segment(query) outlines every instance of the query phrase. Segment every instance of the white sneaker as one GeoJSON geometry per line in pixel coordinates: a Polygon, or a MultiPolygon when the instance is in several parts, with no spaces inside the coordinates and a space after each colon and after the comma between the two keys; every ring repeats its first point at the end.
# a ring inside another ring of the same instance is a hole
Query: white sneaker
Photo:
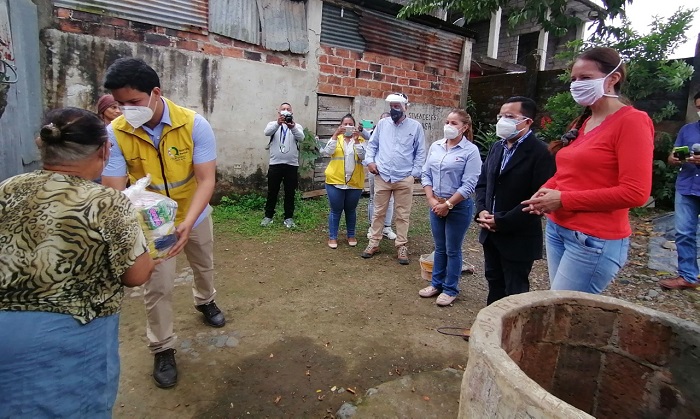
{"type": "Polygon", "coordinates": [[[372,238],[371,232],[371,228],[370,228],[367,233],[367,238],[370,239],[372,238]]]}
{"type": "Polygon", "coordinates": [[[382,233],[384,236],[391,240],[395,240],[397,237],[397,236],[394,232],[390,226],[387,226],[383,228],[382,233]]]}
{"type": "Polygon", "coordinates": [[[292,218],[286,218],[283,223],[285,227],[289,229],[297,227],[292,218]]]}
{"type": "Polygon", "coordinates": [[[268,217],[264,217],[261,222],[260,225],[264,227],[266,227],[272,224],[273,223],[273,219],[268,217]]]}

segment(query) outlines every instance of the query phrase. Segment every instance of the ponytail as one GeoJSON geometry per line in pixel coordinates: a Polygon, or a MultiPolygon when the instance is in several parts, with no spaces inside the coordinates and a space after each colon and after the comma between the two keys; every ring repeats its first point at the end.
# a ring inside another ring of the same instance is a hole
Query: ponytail
{"type": "Polygon", "coordinates": [[[567,146],[577,138],[579,134],[579,131],[584,123],[592,114],[590,107],[586,107],[578,118],[575,119],[570,130],[561,136],[559,140],[555,140],[550,142],[548,148],[551,154],[554,155],[564,147],[567,146]]]}

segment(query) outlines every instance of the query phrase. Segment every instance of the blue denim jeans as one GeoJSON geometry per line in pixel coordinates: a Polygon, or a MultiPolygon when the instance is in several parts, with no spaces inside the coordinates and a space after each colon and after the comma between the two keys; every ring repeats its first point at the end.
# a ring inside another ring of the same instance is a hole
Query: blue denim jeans
{"type": "Polygon", "coordinates": [[[548,219],[546,226],[546,250],[551,290],[565,290],[580,291],[595,294],[601,293],[609,284],[620,269],[626,263],[629,245],[629,238],[614,240],[606,240],[568,229],[557,224],[548,219]]]}
{"type": "Polygon", "coordinates": [[[462,268],[462,245],[467,230],[472,219],[473,203],[471,199],[467,199],[456,204],[453,209],[449,211],[447,216],[442,218],[429,210],[431,229],[435,245],[435,250],[431,285],[450,296],[456,296],[459,292],[458,284],[462,268]]]}
{"type": "Polygon", "coordinates": [[[698,215],[700,215],[700,197],[691,195],[682,195],[676,191],[675,200],[675,214],[674,218],[676,233],[676,243],[678,258],[678,274],[688,282],[693,283],[697,283],[699,271],[697,260],[697,245],[696,236],[698,225],[698,215]]]}
{"type": "Polygon", "coordinates": [[[357,217],[356,210],[362,191],[361,189],[342,189],[338,188],[333,185],[326,184],[325,186],[330,207],[328,219],[329,239],[337,240],[341,215],[344,210],[348,238],[354,238],[355,234],[357,217]]]}

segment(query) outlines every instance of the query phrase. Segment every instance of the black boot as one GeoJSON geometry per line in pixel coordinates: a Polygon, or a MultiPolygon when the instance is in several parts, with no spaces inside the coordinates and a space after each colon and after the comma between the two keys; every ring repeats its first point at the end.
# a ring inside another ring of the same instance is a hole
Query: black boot
{"type": "Polygon", "coordinates": [[[169,388],[175,386],[177,382],[177,371],[175,359],[175,349],[168,349],[164,351],[156,353],[154,359],[154,364],[153,377],[157,386],[160,388],[169,388]]]}
{"type": "Polygon", "coordinates": [[[214,301],[211,301],[210,303],[194,306],[199,311],[204,314],[205,323],[213,327],[223,327],[226,322],[223,314],[214,301]]]}

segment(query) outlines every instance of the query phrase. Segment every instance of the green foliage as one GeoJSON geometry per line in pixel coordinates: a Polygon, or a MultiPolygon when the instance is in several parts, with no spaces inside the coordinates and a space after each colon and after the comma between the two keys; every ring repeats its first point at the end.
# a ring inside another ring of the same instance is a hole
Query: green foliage
{"type": "Polygon", "coordinates": [[[299,155],[300,165],[299,167],[302,174],[309,171],[313,171],[315,161],[320,155],[316,139],[315,133],[304,127],[304,139],[299,144],[299,155]]]}
{"type": "Polygon", "coordinates": [[[545,106],[545,110],[549,116],[543,118],[540,124],[540,129],[539,134],[540,138],[548,142],[559,139],[562,135],[568,131],[570,125],[581,113],[583,108],[576,104],[569,92],[561,92],[549,98],[545,106]]]}
{"type": "MultiPolygon", "coordinates": [[[[273,238],[287,230],[283,225],[281,217],[276,217],[275,222],[267,227],[261,227],[260,223],[264,215],[265,197],[257,194],[235,195],[223,197],[219,205],[214,207],[213,218],[217,230],[234,233],[246,237],[266,237],[273,238]]],[[[322,198],[306,199],[301,199],[301,193],[297,191],[295,198],[295,214],[294,219],[297,226],[296,231],[308,231],[316,229],[326,218],[328,211],[328,205],[327,200],[322,198]]],[[[281,195],[278,203],[277,214],[282,214],[283,200],[281,195]]]]}
{"type": "Polygon", "coordinates": [[[652,195],[656,200],[656,206],[662,208],[672,208],[675,194],[675,182],[678,171],[678,167],[668,164],[667,159],[670,154],[674,144],[674,139],[672,135],[665,132],[661,132],[655,144],[652,178],[652,195]]]}
{"type": "MultiPolygon", "coordinates": [[[[511,27],[533,20],[555,36],[562,36],[570,29],[581,23],[581,19],[567,12],[567,0],[526,0],[520,9],[509,10],[508,20],[511,27]]],[[[496,12],[499,7],[505,7],[512,1],[506,0],[410,0],[397,16],[399,18],[407,18],[414,15],[431,13],[437,9],[442,9],[461,13],[469,23],[489,19],[492,13],[496,12]]],[[[603,35],[615,32],[616,28],[609,28],[604,17],[613,18],[624,14],[624,7],[632,0],[603,0],[603,10],[601,17],[593,23],[596,33],[603,35]]]]}
{"type": "Polygon", "coordinates": [[[475,130],[474,137],[474,143],[478,148],[483,162],[487,156],[489,151],[493,144],[500,140],[496,133],[495,124],[484,124],[477,130],[475,130]]]}

